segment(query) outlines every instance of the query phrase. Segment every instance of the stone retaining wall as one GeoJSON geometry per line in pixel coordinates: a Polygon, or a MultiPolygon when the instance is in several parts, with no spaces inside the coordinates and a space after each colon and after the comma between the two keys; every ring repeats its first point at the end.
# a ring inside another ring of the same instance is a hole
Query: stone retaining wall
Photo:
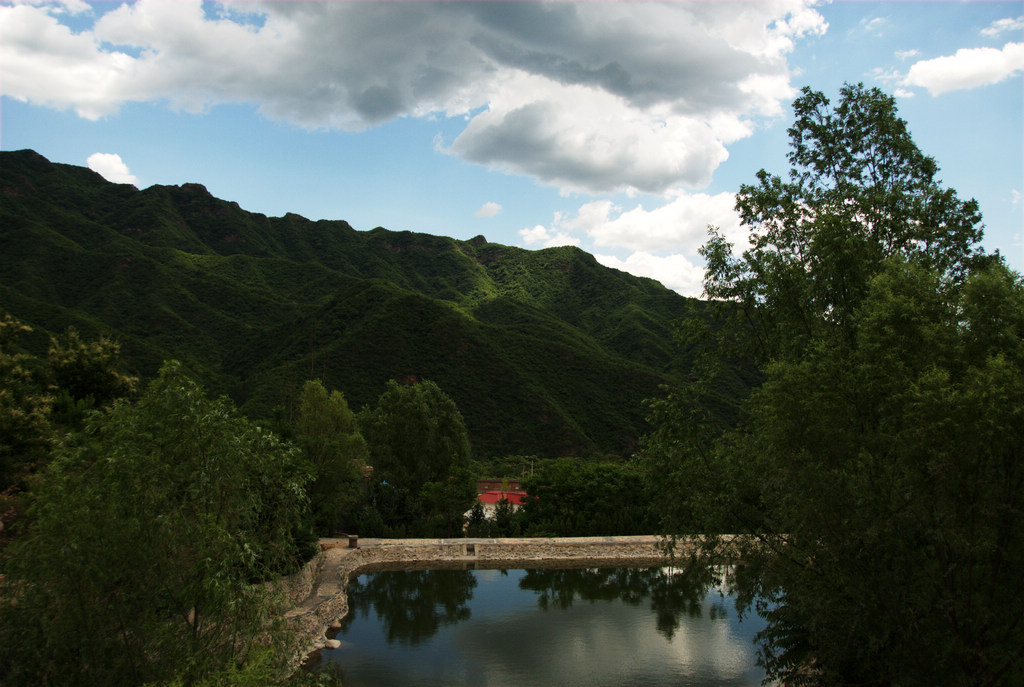
{"type": "Polygon", "coordinates": [[[391,562],[485,562],[571,560],[583,563],[592,559],[604,560],[645,558],[656,558],[662,556],[661,537],[644,537],[541,538],[503,539],[380,540],[358,548],[357,554],[346,557],[354,565],[391,562]]]}
{"type": "Polygon", "coordinates": [[[545,565],[600,566],[623,565],[655,565],[665,560],[662,537],[654,536],[622,537],[489,539],[439,539],[365,540],[356,548],[350,548],[348,539],[321,539],[321,553],[301,575],[306,579],[317,578],[309,597],[287,614],[301,637],[308,638],[303,657],[334,643],[325,636],[328,630],[337,626],[348,611],[347,581],[364,570],[399,569],[406,567],[428,567],[432,565],[483,568],[508,567],[535,567],[545,565]]]}

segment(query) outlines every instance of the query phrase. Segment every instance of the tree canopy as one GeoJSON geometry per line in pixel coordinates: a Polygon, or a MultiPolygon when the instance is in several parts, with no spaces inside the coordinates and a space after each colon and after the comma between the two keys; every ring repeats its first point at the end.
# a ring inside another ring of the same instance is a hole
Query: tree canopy
{"type": "Polygon", "coordinates": [[[45,370],[36,357],[17,351],[16,341],[19,336],[31,331],[30,327],[5,314],[0,321],[0,494],[24,484],[27,477],[45,463],[51,429],[50,414],[54,398],[45,382],[45,370]]]}
{"type": "Polygon", "coordinates": [[[390,379],[374,408],[366,408],[359,414],[359,422],[369,445],[370,457],[374,470],[369,500],[362,510],[358,524],[363,530],[389,536],[438,536],[453,533],[453,524],[458,520],[461,528],[461,516],[470,507],[475,496],[474,479],[469,469],[470,447],[466,426],[461,413],[453,400],[434,382],[426,380],[404,385],[390,379]]]}
{"type": "Polygon", "coordinates": [[[372,463],[380,477],[399,489],[405,489],[415,494],[428,482],[446,480],[454,467],[468,467],[470,452],[467,430],[462,415],[453,400],[434,382],[425,380],[415,384],[403,385],[391,379],[380,397],[375,408],[361,415],[360,421],[370,446],[372,463]]]}
{"type": "Polygon", "coordinates": [[[551,461],[541,461],[533,474],[523,478],[522,485],[529,495],[517,517],[527,534],[555,536],[635,535],[652,531],[649,501],[642,473],[635,466],[606,462],[590,462],[575,458],[563,458],[551,461]]]}
{"type": "Polygon", "coordinates": [[[293,571],[309,554],[308,503],[304,488],[311,471],[297,450],[241,417],[225,399],[209,400],[177,363],[167,363],[136,403],[119,402],[86,418],[83,434],[67,434],[35,487],[29,527],[5,552],[0,603],[0,678],[6,685],[138,685],[175,679],[187,684],[244,663],[250,652],[271,642],[278,664],[290,658],[274,587],[262,583],[280,573],[293,571]]]}
{"type": "Polygon", "coordinates": [[[313,510],[315,526],[321,535],[327,536],[340,526],[343,516],[357,502],[359,495],[359,484],[368,454],[368,448],[358,428],[355,414],[350,409],[343,394],[336,390],[328,393],[321,382],[312,379],[304,385],[300,400],[299,416],[295,429],[295,437],[315,471],[315,476],[308,489],[313,510]]]}
{"type": "Polygon", "coordinates": [[[643,457],[662,486],[657,503],[675,532],[746,534],[737,541],[711,536],[694,555],[695,564],[737,553],[743,561],[746,597],[770,622],[758,641],[769,676],[790,684],[835,685],[1019,684],[1024,675],[1024,610],[1011,592],[1024,569],[1024,284],[1001,260],[980,250],[981,220],[976,201],[963,201],[936,179],[938,165],[916,147],[891,97],[875,89],[847,85],[836,104],[809,88],[795,101],[788,180],[761,170],[756,185],[742,186],[736,206],[751,232],[751,248],[736,258],[722,235],[713,229],[703,252],[708,260],[704,289],[720,305],[721,327],[690,329],[691,341],[704,338],[709,354],[690,382],[653,406],[654,430],[643,457]],[[741,355],[757,361],[764,383],[731,412],[718,412],[713,393],[723,359],[741,355]]]}

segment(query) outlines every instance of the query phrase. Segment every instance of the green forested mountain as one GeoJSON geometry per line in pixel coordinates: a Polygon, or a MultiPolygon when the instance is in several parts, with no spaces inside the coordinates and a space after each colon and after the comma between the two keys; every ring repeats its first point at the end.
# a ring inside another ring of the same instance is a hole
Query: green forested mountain
{"type": "Polygon", "coordinates": [[[292,409],[304,380],[313,376],[344,392],[354,408],[374,402],[389,380],[432,379],[455,400],[466,419],[475,455],[535,454],[542,457],[629,452],[645,429],[643,400],[658,394],[659,385],[677,378],[690,363],[671,341],[673,322],[702,303],[684,298],[657,283],[601,266],[590,254],[571,247],[532,251],[490,243],[482,236],[468,241],[402,231],[357,231],[343,221],[311,221],[294,214],[273,218],[243,210],[235,203],[212,197],[202,185],[135,187],[110,183],[86,168],[52,163],[33,151],[0,152],[0,308],[36,328],[31,344],[43,348],[49,335],[73,325],[86,335],[106,334],[120,340],[130,370],[151,377],[163,359],[178,358],[213,392],[228,394],[252,417],[269,417],[276,405],[292,409]]]}

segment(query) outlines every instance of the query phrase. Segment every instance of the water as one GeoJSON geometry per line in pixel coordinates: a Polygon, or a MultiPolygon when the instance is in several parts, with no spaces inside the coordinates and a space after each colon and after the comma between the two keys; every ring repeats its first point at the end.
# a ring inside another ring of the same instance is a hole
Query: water
{"type": "Polygon", "coordinates": [[[538,570],[416,570],[375,572],[360,576],[349,585],[350,611],[336,637],[342,647],[321,653],[321,663],[336,663],[346,687],[389,687],[578,685],[627,686],[655,685],[755,687],[765,674],[757,665],[753,637],[765,624],[753,614],[739,621],[731,597],[665,568],[542,569],[538,570]]]}

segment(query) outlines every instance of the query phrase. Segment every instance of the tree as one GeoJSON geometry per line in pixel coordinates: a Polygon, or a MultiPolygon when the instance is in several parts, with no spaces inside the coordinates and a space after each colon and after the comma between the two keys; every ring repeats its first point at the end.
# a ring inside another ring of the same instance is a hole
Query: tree
{"type": "Polygon", "coordinates": [[[51,337],[47,355],[47,362],[56,387],[65,392],[74,401],[89,399],[98,407],[107,406],[116,399],[126,397],[134,390],[137,379],[120,372],[120,345],[102,335],[95,341],[84,341],[74,327],[69,327],[60,337],[51,337]]]}
{"type": "Polygon", "coordinates": [[[471,537],[477,537],[490,536],[490,529],[488,525],[485,511],[481,502],[478,499],[471,507],[467,520],[467,534],[471,537]]]}
{"type": "Polygon", "coordinates": [[[644,458],[663,486],[658,503],[675,531],[745,534],[738,540],[710,536],[693,557],[699,564],[737,553],[746,565],[747,592],[770,623],[758,640],[769,676],[791,684],[1019,684],[1023,676],[1024,610],[1005,594],[1024,573],[1024,461],[1024,288],[1019,277],[976,247],[982,231],[976,202],[960,200],[936,181],[937,165],[914,145],[892,98],[874,89],[846,85],[834,109],[824,95],[806,89],[794,103],[789,180],[760,171],[757,186],[742,186],[736,206],[751,231],[751,248],[738,258],[714,229],[703,251],[708,260],[705,292],[719,303],[723,323],[708,348],[716,354],[688,385],[653,406],[656,431],[648,438],[644,458]],[[748,356],[760,366],[763,383],[731,413],[709,412],[714,381],[725,356],[748,356]]]}
{"type": "Polygon", "coordinates": [[[476,481],[470,471],[464,467],[455,467],[444,481],[433,481],[425,483],[420,492],[420,500],[423,504],[429,517],[438,519],[444,525],[440,528],[447,537],[462,536],[462,526],[465,522],[464,515],[477,499],[476,481]]]}
{"type": "Polygon", "coordinates": [[[501,537],[514,537],[520,534],[519,524],[516,518],[516,508],[508,499],[503,497],[496,504],[494,515],[494,527],[496,531],[496,536],[501,537]]]}
{"type": "Polygon", "coordinates": [[[51,444],[60,432],[80,428],[86,412],[99,405],[107,405],[115,399],[131,393],[136,379],[119,372],[118,344],[102,337],[96,342],[83,342],[73,328],[57,339],[53,338],[46,359],[18,350],[18,339],[33,329],[5,313],[0,321],[0,543],[9,537],[25,506],[25,491],[32,476],[45,467],[49,460],[51,444]]]}
{"type": "Polygon", "coordinates": [[[34,330],[5,313],[0,321],[0,492],[24,488],[27,478],[44,466],[48,459],[50,440],[55,431],[79,427],[87,410],[108,405],[118,398],[128,396],[134,389],[136,379],[120,372],[120,346],[102,336],[96,341],[84,341],[73,327],[59,337],[51,337],[47,356],[43,358],[18,350],[18,339],[34,330]]]}
{"type": "Polygon", "coordinates": [[[371,491],[371,513],[361,519],[368,523],[383,519],[382,523],[391,533],[426,534],[429,530],[425,517],[432,508],[445,512],[452,508],[438,504],[455,502],[442,496],[446,489],[460,490],[464,480],[458,479],[460,471],[469,469],[469,435],[456,403],[433,382],[426,381],[410,385],[401,385],[391,379],[378,400],[374,410],[366,409],[359,416],[359,423],[370,447],[370,456],[377,484],[371,491]],[[449,477],[458,477],[450,486],[449,477]],[[428,483],[433,485],[425,490],[428,483]]]}
{"type": "Polygon", "coordinates": [[[528,494],[518,518],[527,532],[551,534],[557,536],[623,535],[643,534],[651,530],[647,497],[642,473],[634,466],[608,462],[592,463],[572,458],[561,458],[556,460],[539,462],[533,475],[524,478],[522,484],[528,494]]]}
{"type": "Polygon", "coordinates": [[[102,685],[143,684],[175,678],[186,684],[244,663],[250,652],[269,645],[282,663],[291,656],[277,589],[263,582],[294,569],[312,552],[300,536],[306,528],[308,505],[304,490],[310,470],[297,451],[242,417],[227,400],[208,400],[177,363],[166,363],[137,403],[122,402],[86,418],[84,434],[65,437],[37,485],[26,532],[9,547],[3,566],[0,611],[0,678],[6,685],[102,685]],[[67,628],[75,628],[75,642],[66,641],[67,628]]]}
{"type": "Polygon", "coordinates": [[[425,381],[412,385],[401,385],[391,379],[374,409],[362,412],[359,420],[368,444],[375,477],[388,483],[389,489],[395,492],[393,502],[405,505],[395,516],[400,522],[387,523],[393,525],[422,526],[422,489],[429,482],[444,483],[460,468],[468,468],[470,452],[467,430],[462,416],[453,400],[433,382],[425,381]]]}
{"type": "MultiPolygon", "coordinates": [[[[37,358],[16,349],[17,338],[33,330],[5,313],[0,322],[0,493],[23,486],[27,477],[44,464],[48,455],[48,443],[52,428],[50,418],[53,396],[45,381],[46,371],[37,358]]],[[[4,509],[0,507],[0,517],[4,516],[4,509]]]]}
{"type": "Polygon", "coordinates": [[[301,394],[299,416],[295,429],[295,437],[315,471],[315,477],[308,490],[317,531],[322,535],[329,535],[340,526],[344,513],[357,503],[359,496],[359,485],[368,454],[367,446],[357,426],[355,414],[350,410],[343,394],[337,390],[329,393],[318,380],[306,381],[301,394]]]}

